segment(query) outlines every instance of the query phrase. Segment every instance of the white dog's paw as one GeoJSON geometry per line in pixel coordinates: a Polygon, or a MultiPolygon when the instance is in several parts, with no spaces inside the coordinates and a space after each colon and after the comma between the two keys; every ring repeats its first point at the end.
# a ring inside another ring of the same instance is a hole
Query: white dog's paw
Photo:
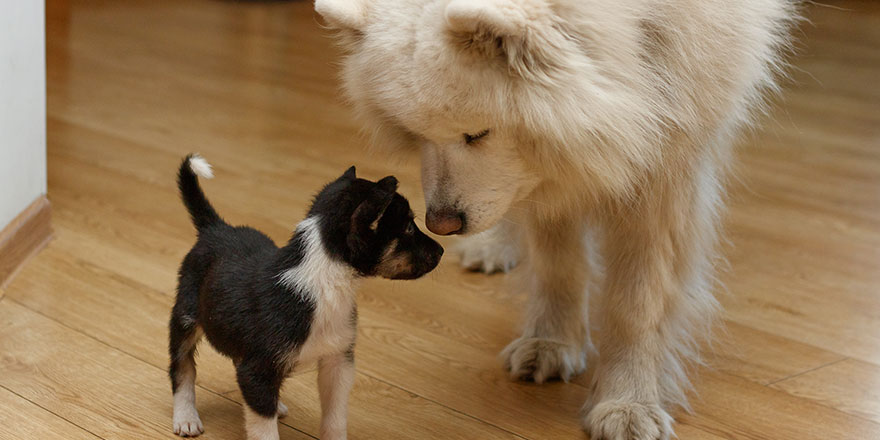
{"type": "Polygon", "coordinates": [[[583,348],[573,344],[569,344],[554,340],[532,337],[520,337],[513,341],[502,351],[501,355],[504,359],[506,368],[513,379],[530,379],[537,383],[542,383],[548,379],[559,377],[566,382],[586,369],[586,354],[583,348]]]}
{"type": "Polygon", "coordinates": [[[464,239],[456,246],[460,259],[461,266],[469,270],[483,272],[488,274],[498,272],[508,272],[514,268],[519,261],[519,252],[516,242],[501,231],[492,229],[464,239]]]}
{"type": "Polygon", "coordinates": [[[283,418],[287,416],[288,416],[289,412],[288,408],[284,403],[279,400],[278,403],[277,410],[277,414],[279,418],[283,418]]]}
{"type": "Polygon", "coordinates": [[[182,437],[194,437],[198,436],[204,432],[204,428],[197,411],[192,407],[179,411],[175,411],[173,422],[174,433],[182,437]]]}
{"type": "Polygon", "coordinates": [[[601,402],[591,409],[583,420],[584,428],[590,435],[591,440],[668,440],[672,434],[672,417],[658,405],[653,404],[630,403],[615,401],[601,402]]]}

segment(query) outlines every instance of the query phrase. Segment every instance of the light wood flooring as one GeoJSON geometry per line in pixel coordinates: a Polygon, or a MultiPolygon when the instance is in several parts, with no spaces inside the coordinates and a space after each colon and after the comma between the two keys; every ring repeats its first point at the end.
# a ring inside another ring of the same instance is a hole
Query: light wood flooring
{"type": "MultiPolygon", "coordinates": [[[[194,240],[194,232],[176,194],[174,171],[184,153],[199,150],[214,164],[217,178],[204,184],[209,197],[228,220],[261,228],[279,242],[286,240],[316,189],[354,163],[367,178],[396,174],[420,215],[424,210],[416,161],[397,164],[385,157],[367,156],[348,107],[340,100],[335,73],[338,53],[306,1],[278,2],[186,0],[100,1],[48,0],[49,195],[56,237],[0,295],[0,439],[124,439],[171,438],[171,395],[166,373],[166,327],[179,262],[194,240]]],[[[680,439],[880,439],[880,2],[852,2],[808,6],[792,77],[761,129],[744,141],[727,219],[722,295],[726,328],[709,350],[707,365],[694,371],[693,413],[675,413],[680,439]]],[[[542,385],[509,381],[496,354],[515,336],[521,296],[512,293],[503,276],[485,276],[460,270],[451,251],[435,273],[417,282],[369,281],[361,291],[357,381],[352,395],[349,433],[352,439],[583,439],[577,415],[587,394],[586,378],[542,385]]],[[[243,439],[242,413],[231,364],[206,346],[201,349],[197,397],[207,439],[243,439]]],[[[319,412],[314,369],[291,377],[282,393],[292,415],[283,420],[282,439],[308,439],[317,435],[319,412]]]]}

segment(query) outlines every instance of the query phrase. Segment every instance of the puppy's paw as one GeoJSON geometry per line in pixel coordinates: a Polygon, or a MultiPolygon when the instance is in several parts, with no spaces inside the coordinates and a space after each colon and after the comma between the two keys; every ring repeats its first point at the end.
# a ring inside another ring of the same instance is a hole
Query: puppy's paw
{"type": "Polygon", "coordinates": [[[551,378],[560,378],[566,382],[586,369],[586,354],[583,348],[575,344],[568,344],[560,341],[533,337],[520,337],[513,341],[502,351],[501,355],[505,362],[505,368],[509,371],[512,378],[517,379],[532,380],[537,383],[541,383],[551,378]]]}
{"type": "Polygon", "coordinates": [[[198,436],[204,432],[204,428],[199,416],[195,408],[191,408],[184,411],[175,411],[173,422],[174,433],[182,437],[194,437],[198,436]]]}
{"type": "Polygon", "coordinates": [[[672,417],[658,405],[612,401],[599,402],[583,419],[584,429],[589,433],[591,440],[668,440],[672,434],[672,417]]]}
{"type": "Polygon", "coordinates": [[[288,408],[284,403],[279,400],[278,402],[277,413],[278,417],[281,418],[288,416],[289,412],[288,408]]]}
{"type": "Polygon", "coordinates": [[[488,274],[498,272],[508,272],[514,268],[519,261],[519,252],[515,240],[500,231],[492,229],[464,239],[456,246],[460,259],[461,266],[469,270],[483,272],[488,274]]]}
{"type": "Polygon", "coordinates": [[[320,433],[320,439],[325,440],[347,440],[347,434],[345,429],[322,429],[320,433]]]}

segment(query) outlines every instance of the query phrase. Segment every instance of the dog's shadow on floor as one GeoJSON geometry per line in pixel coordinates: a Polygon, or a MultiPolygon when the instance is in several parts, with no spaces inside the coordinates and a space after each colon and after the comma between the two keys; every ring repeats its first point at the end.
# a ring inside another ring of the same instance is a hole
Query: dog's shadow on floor
{"type": "Polygon", "coordinates": [[[215,432],[226,429],[233,430],[243,439],[244,416],[242,406],[235,404],[231,405],[227,399],[223,398],[217,399],[202,399],[197,405],[200,417],[204,424],[206,433],[215,432]]]}

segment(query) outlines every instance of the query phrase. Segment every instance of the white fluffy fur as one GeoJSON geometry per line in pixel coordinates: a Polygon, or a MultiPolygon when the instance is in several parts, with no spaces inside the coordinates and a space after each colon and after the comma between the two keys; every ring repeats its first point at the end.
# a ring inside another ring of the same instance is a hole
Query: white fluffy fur
{"type": "Polygon", "coordinates": [[[598,438],[667,439],[671,434],[669,409],[686,403],[686,363],[697,359],[697,340],[706,334],[717,306],[712,291],[712,272],[725,176],[736,135],[762,107],[762,93],[774,88],[795,7],[786,0],[357,0],[351,8],[330,7],[331,0],[316,0],[316,7],[337,30],[346,53],[342,72],[344,87],[360,116],[372,127],[376,146],[421,149],[423,185],[428,209],[460,209],[466,214],[468,234],[497,228],[465,247],[465,264],[492,267],[511,261],[510,248],[526,260],[531,290],[522,335],[503,352],[512,375],[540,381],[555,375],[567,378],[584,370],[584,357],[591,349],[586,292],[595,286],[600,333],[598,362],[582,423],[598,438]],[[580,238],[595,228],[594,243],[602,258],[592,258],[580,238]],[[517,234],[499,230],[512,214],[522,228],[517,234]],[[470,146],[463,137],[489,129],[489,134],[470,146]],[[476,246],[496,250],[499,254],[473,257],[476,246]],[[486,244],[487,237],[516,243],[486,244]]]}
{"type": "Polygon", "coordinates": [[[318,12],[332,21],[334,25],[349,28],[359,28],[366,25],[367,11],[367,6],[366,2],[357,0],[327,0],[325,1],[317,2],[315,6],[318,12]]]}
{"type": "Polygon", "coordinates": [[[212,166],[201,156],[195,153],[190,159],[189,164],[191,169],[197,176],[208,179],[213,178],[213,173],[212,166]]]}

